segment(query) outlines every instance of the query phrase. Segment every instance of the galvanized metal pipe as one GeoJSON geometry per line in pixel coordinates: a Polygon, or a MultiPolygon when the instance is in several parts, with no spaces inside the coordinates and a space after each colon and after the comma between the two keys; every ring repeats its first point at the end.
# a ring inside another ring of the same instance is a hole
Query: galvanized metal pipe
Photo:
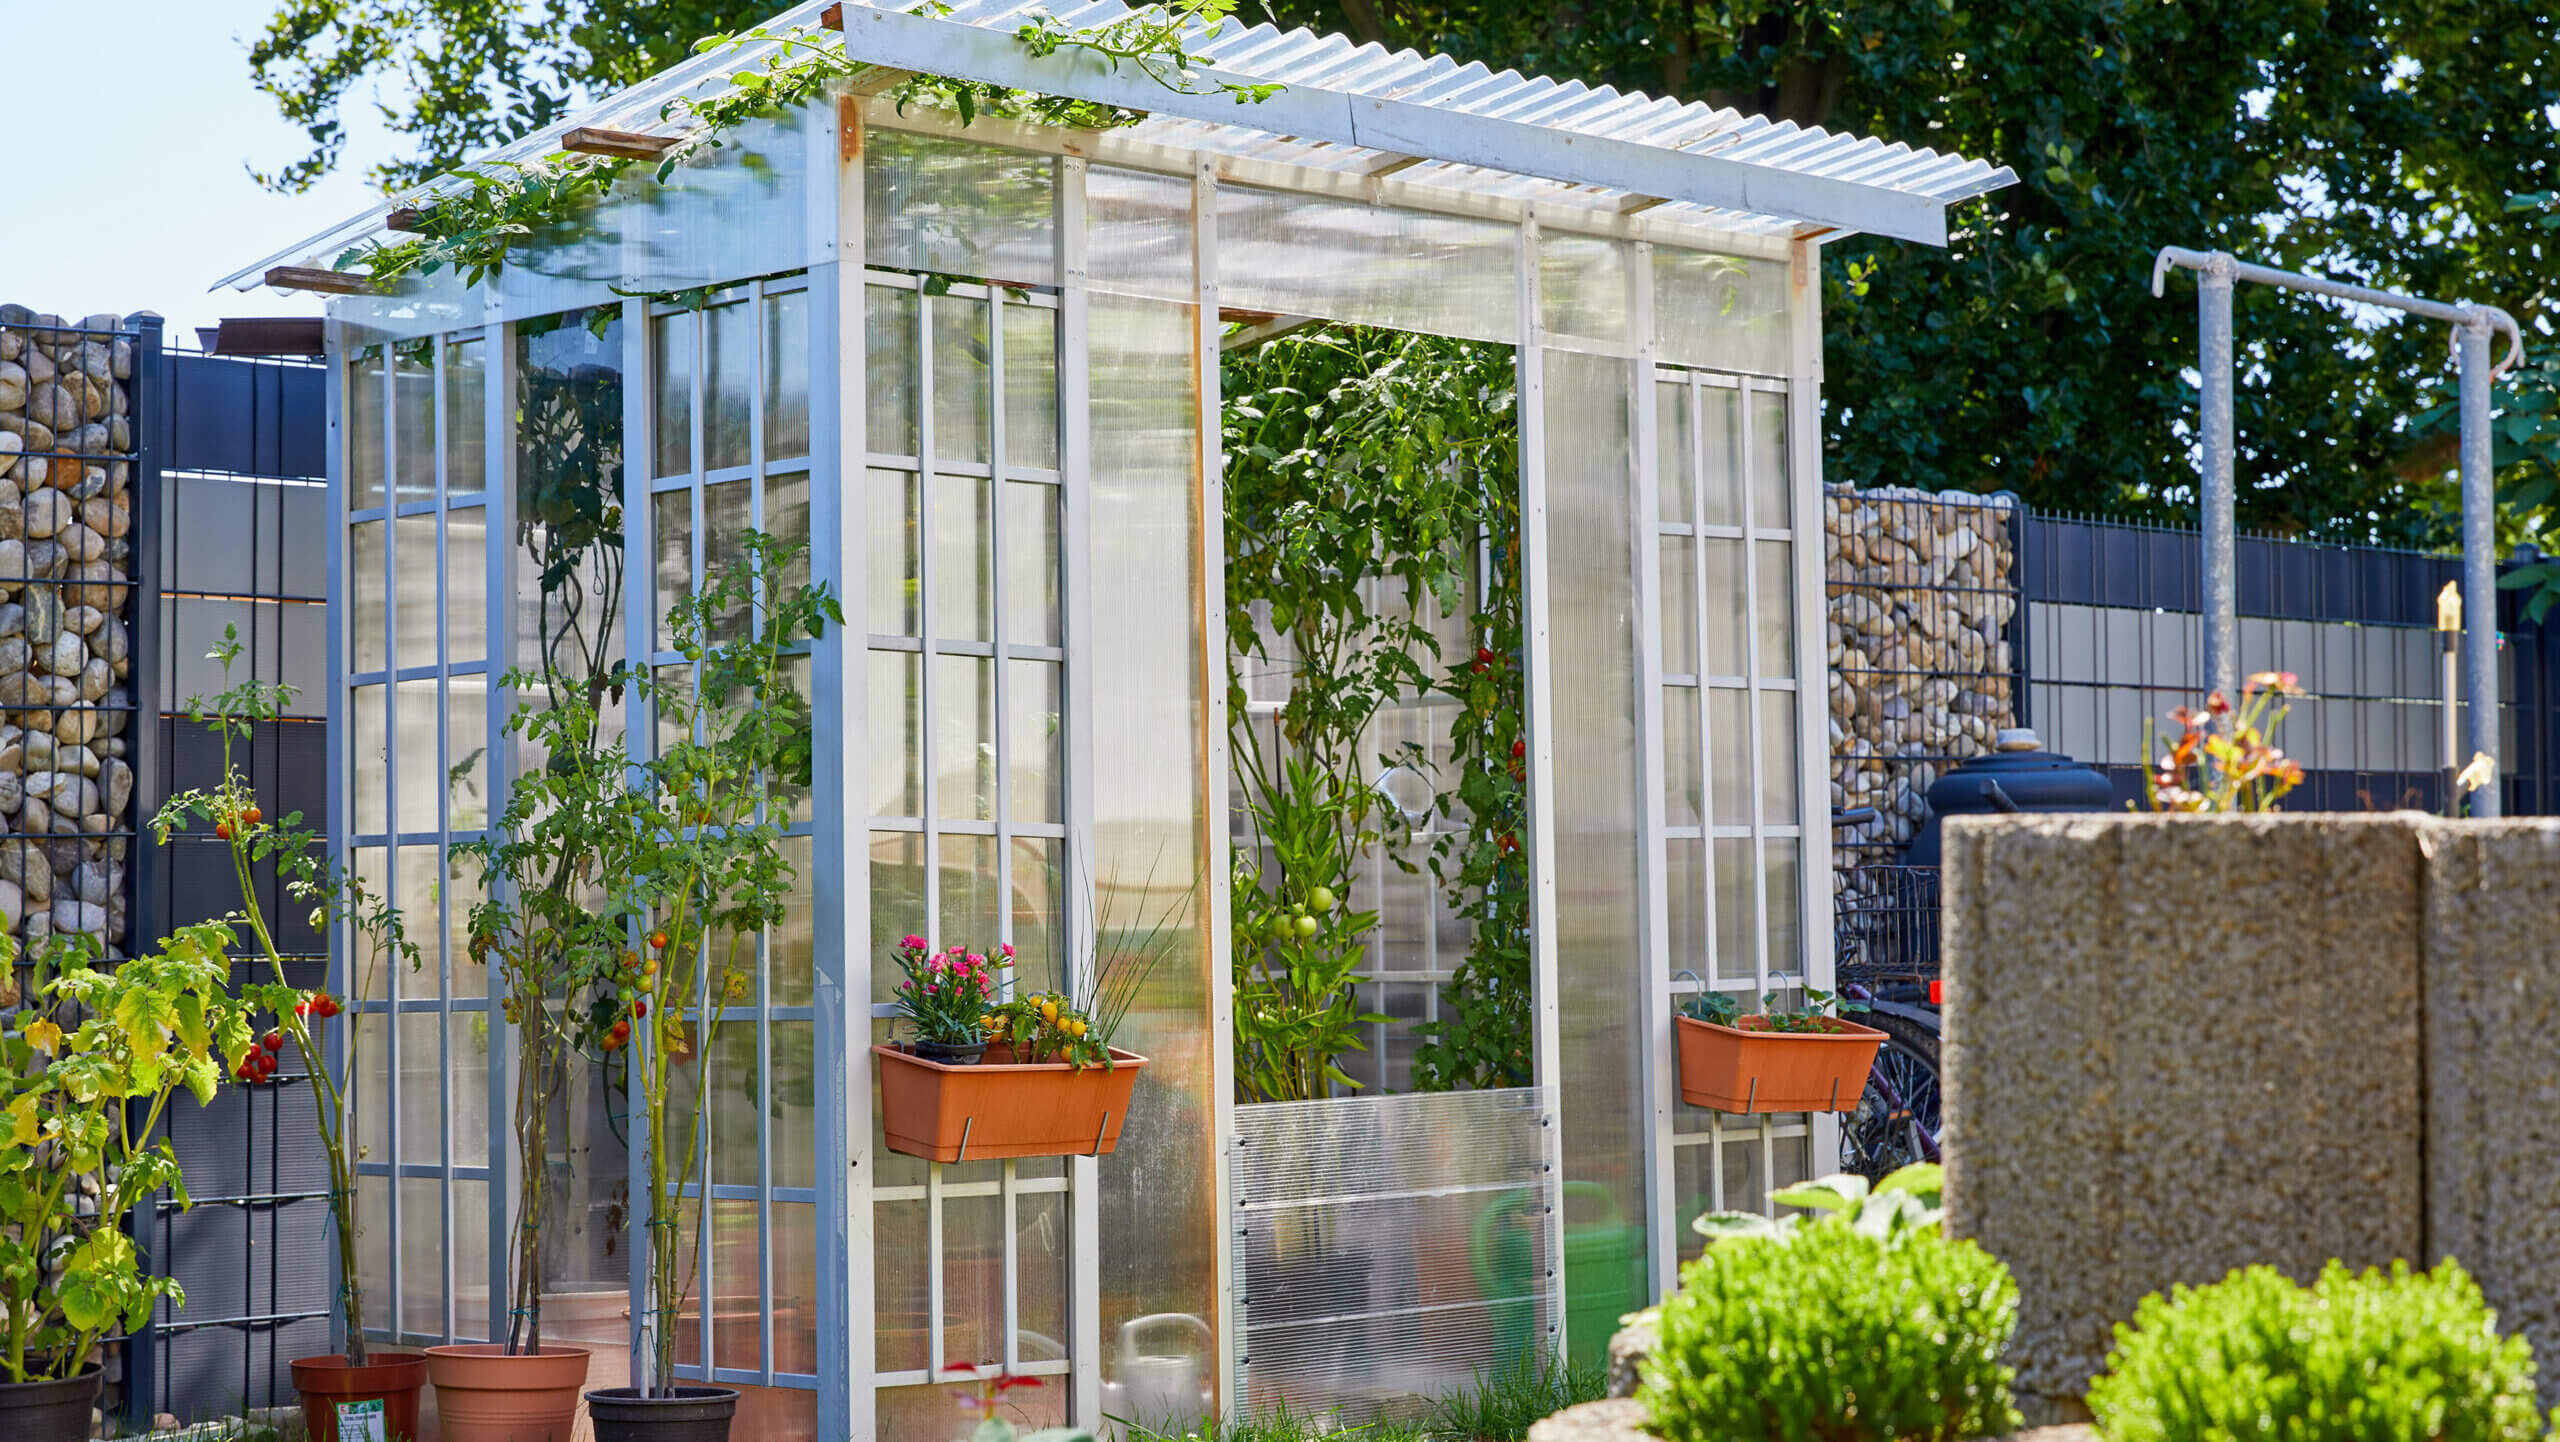
{"type": "MultiPolygon", "coordinates": [[[[2467,700],[2465,739],[2470,755],[2499,758],[2498,632],[2495,587],[2495,510],[2491,416],[2491,317],[2476,312],[2456,326],[2455,340],[2459,358],[2460,462],[2465,618],[2464,665],[2467,700]]],[[[2479,818],[2501,815],[2499,770],[2493,770],[2489,781],[2471,794],[2471,814],[2479,818]]]]}
{"type": "Polygon", "coordinates": [[[2235,482],[2233,292],[2237,261],[2227,253],[2216,252],[2206,257],[2198,281],[2202,472],[2199,498],[2203,588],[2203,669],[2207,690],[2235,700],[2239,691],[2236,633],[2236,486],[2235,482]]]}
{"type": "MultiPolygon", "coordinates": [[[[2464,670],[2471,701],[2464,733],[2471,751],[2498,766],[2497,646],[2490,388],[2496,377],[2522,360],[2521,329],[2511,315],[2496,307],[2428,300],[2242,262],[2227,253],[2164,246],[2155,256],[2151,290],[2161,296],[2166,274],[2173,265],[2199,272],[2202,439],[2205,453],[2201,500],[2205,564],[2205,671],[2210,687],[2230,693],[2236,689],[2236,661],[2230,640],[2236,631],[2236,600],[2227,545],[2231,525],[2232,471],[2230,288],[2239,279],[2381,307],[2450,323],[2460,364],[2461,488],[2463,512],[2464,670]],[[2505,357],[2491,365],[2491,337],[2502,330],[2509,338],[2505,357]]],[[[2472,815],[2497,816],[2500,811],[2495,780],[2474,794],[2472,815]]]]}

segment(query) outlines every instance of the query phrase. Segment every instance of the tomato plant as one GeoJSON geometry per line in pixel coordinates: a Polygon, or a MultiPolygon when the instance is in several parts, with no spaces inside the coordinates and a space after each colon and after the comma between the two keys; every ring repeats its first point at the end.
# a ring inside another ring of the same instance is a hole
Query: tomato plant
{"type": "Polygon", "coordinates": [[[628,932],[615,967],[588,971],[584,1037],[599,1050],[630,1051],[629,1065],[646,1130],[645,1177],[650,1311],[635,1347],[633,1375],[661,1393],[674,1386],[678,1318],[693,1285],[700,1247],[686,1238],[680,1201],[702,1167],[712,1068],[694,1062],[709,1053],[730,1006],[752,1000],[757,939],[785,919],[796,876],[782,849],[783,829],[809,784],[814,753],[810,706],[792,681],[800,647],[843,619],[839,603],[825,586],[782,586],[799,548],[749,530],[740,562],[714,570],[700,590],[673,603],[666,621],[683,663],[630,677],[630,694],[657,714],[656,754],[626,768],[599,768],[599,785],[621,785],[581,841],[595,850],[599,918],[628,932]],[[680,1112],[670,1101],[690,1092],[680,1112]]]}
{"type": "MultiPolygon", "coordinates": [[[[234,627],[226,627],[223,640],[208,655],[222,667],[226,689],[188,702],[190,717],[216,731],[223,752],[217,785],[172,794],[152,822],[158,844],[200,822],[226,845],[243,909],[231,918],[246,926],[270,981],[245,983],[236,992],[253,1017],[267,1016],[304,1060],[315,1095],[315,1118],[330,1177],[329,1200],[338,1258],[347,1361],[356,1367],[368,1364],[357,1245],[361,1229],[356,1163],[364,1151],[348,1079],[364,1075],[360,1063],[366,1029],[350,1025],[342,1044],[340,1073],[321,1064],[320,1028],[342,1011],[337,996],[292,985],[256,885],[258,868],[272,864],[290,896],[312,907],[313,928],[333,940],[332,965],[346,996],[357,1001],[372,997],[382,965],[403,960],[414,970],[421,956],[392,900],[328,858],[319,838],[297,811],[269,823],[258,808],[254,782],[237,764],[236,748],[248,742],[256,725],[280,719],[296,688],[253,679],[231,685],[230,670],[243,649],[234,627]]],[[[280,1052],[251,1044],[245,1020],[231,1070],[244,1084],[257,1085],[273,1075],[280,1052]]]]}
{"type": "MultiPolygon", "coordinates": [[[[159,1298],[184,1304],[184,1291],[172,1278],[147,1275],[121,1220],[139,1201],[166,1187],[182,1209],[188,1200],[174,1147],[159,1128],[171,1096],[183,1087],[201,1103],[213,1098],[225,1058],[263,1050],[251,1036],[250,1009],[228,995],[230,926],[213,920],[180,930],[153,953],[100,969],[82,938],[57,935],[37,965],[29,1003],[8,1015],[0,1031],[0,1365],[10,1383],[62,1379],[80,1372],[102,1336],[143,1326],[159,1298]]],[[[0,935],[0,966],[16,965],[18,945],[0,935]]]]}

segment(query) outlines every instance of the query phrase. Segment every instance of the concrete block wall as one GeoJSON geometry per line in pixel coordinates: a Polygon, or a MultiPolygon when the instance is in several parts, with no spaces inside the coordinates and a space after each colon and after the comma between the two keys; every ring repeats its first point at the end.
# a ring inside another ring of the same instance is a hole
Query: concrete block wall
{"type": "Polygon", "coordinates": [[[2076,1399],[2104,1363],[2114,1328],[2145,1294],[2263,1261],[2305,1280],[2332,1256],[2359,1267],[2454,1256],[2476,1275],[2506,1326],[2529,1335],[2545,1363],[2547,1404],[2560,1368],[2560,1080],[2560,821],[2446,822],[2417,813],[2251,817],[2086,816],[1950,818],[1944,887],[1946,1153],[1950,1225],[2007,1261],[2021,1285],[2020,1389],[2042,1400],[2076,1399]]]}

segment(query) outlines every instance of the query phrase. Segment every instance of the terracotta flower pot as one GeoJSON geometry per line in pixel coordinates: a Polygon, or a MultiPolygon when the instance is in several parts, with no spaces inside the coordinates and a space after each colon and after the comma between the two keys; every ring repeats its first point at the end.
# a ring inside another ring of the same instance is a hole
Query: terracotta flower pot
{"type": "Polygon", "coordinates": [[[1681,1096],[1686,1103],[1732,1113],[1777,1113],[1855,1110],[1862,1095],[1884,1032],[1835,1018],[1825,1018],[1822,1031],[1771,1031],[1766,1016],[1741,1016],[1732,1027],[1681,1016],[1676,1018],[1681,1096]]]}
{"type": "Polygon", "coordinates": [[[427,1348],[425,1369],[435,1391],[444,1442],[572,1442],[580,1394],[588,1373],[590,1354],[585,1348],[546,1345],[539,1352],[510,1355],[503,1344],[460,1344],[427,1348]]]}
{"type": "Polygon", "coordinates": [[[344,1356],[332,1354],[291,1360],[291,1380],[302,1401],[309,1442],[338,1442],[337,1405],[378,1398],[383,1403],[385,1439],[415,1439],[419,1437],[418,1414],[419,1392],[428,1378],[425,1358],[414,1354],[375,1352],[365,1367],[351,1366],[344,1356]]]}
{"type": "Polygon", "coordinates": [[[18,1383],[0,1383],[0,1437],[15,1442],[86,1442],[91,1430],[91,1413],[101,1387],[102,1368],[93,1366],[67,1379],[18,1383]]]}
{"type": "Polygon", "coordinates": [[[877,1045],[885,1137],[890,1149],[938,1162],[1048,1155],[1105,1155],[1115,1149],[1144,1057],[1113,1048],[1114,1066],[1075,1068],[1062,1062],[1027,1064],[1010,1061],[1010,1051],[991,1050],[986,1061],[970,1065],[941,1065],[891,1045],[877,1045]]]}

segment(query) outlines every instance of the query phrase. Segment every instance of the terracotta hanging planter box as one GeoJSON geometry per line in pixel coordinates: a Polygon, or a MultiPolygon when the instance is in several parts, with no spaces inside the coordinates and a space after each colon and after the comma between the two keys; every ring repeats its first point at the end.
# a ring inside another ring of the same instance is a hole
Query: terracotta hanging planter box
{"type": "Polygon", "coordinates": [[[1826,1018],[1824,1031],[1788,1032],[1769,1030],[1765,1016],[1743,1016],[1731,1027],[1682,1016],[1676,1018],[1681,1094],[1686,1103],[1732,1113],[1777,1113],[1854,1110],[1859,1102],[1885,1033],[1836,1018],[1826,1018]]]}
{"type": "Polygon", "coordinates": [[[1077,1069],[1064,1063],[1012,1063],[1006,1050],[990,1049],[985,1062],[950,1065],[923,1059],[896,1045],[874,1046],[878,1058],[885,1139],[892,1150],[938,1162],[1048,1155],[1104,1155],[1115,1149],[1139,1071],[1148,1064],[1145,1057],[1113,1048],[1114,1066],[1077,1069]]]}

